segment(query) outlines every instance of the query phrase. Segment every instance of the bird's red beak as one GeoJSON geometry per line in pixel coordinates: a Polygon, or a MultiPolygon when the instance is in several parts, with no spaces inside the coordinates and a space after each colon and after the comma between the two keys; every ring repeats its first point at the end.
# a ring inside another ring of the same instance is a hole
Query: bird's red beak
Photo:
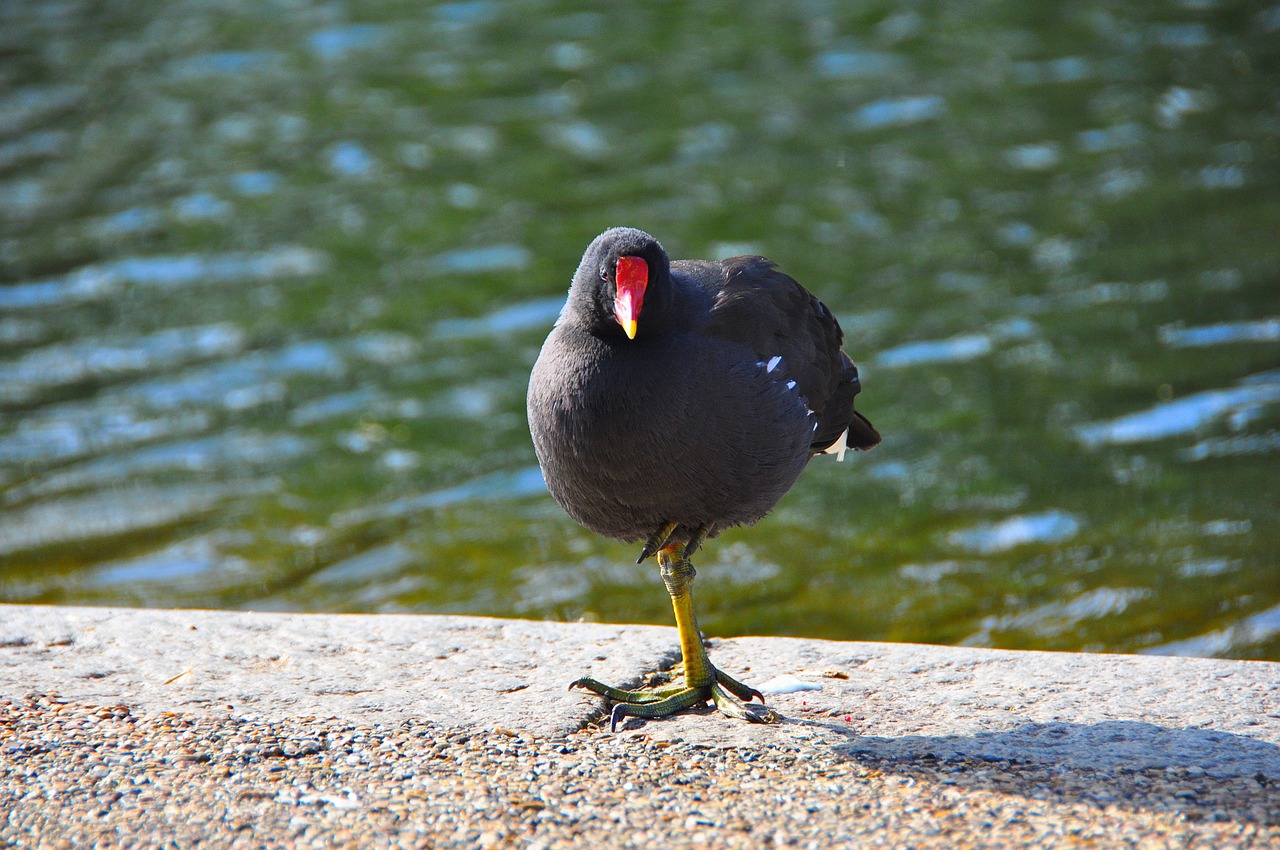
{"type": "Polygon", "coordinates": [[[617,260],[615,277],[616,291],[614,306],[616,319],[630,340],[635,338],[638,318],[640,314],[648,279],[648,266],[644,259],[634,256],[623,256],[617,260]]]}

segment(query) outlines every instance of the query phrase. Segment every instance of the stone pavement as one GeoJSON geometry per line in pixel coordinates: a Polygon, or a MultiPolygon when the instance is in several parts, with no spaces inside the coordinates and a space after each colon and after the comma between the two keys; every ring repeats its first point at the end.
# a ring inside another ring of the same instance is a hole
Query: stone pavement
{"type": "Polygon", "coordinates": [[[268,843],[552,846],[606,838],[615,844],[746,846],[766,843],[820,846],[872,837],[887,845],[1078,843],[1095,831],[1104,844],[1248,846],[1280,841],[1280,664],[1206,659],[1032,652],[780,638],[737,638],[711,641],[711,660],[751,686],[788,691],[768,696],[783,721],[771,726],[747,725],[703,709],[660,720],[627,719],[616,735],[600,728],[602,702],[565,686],[580,674],[632,685],[679,660],[673,628],[556,623],[446,616],[277,614],[237,612],[0,606],[0,693],[10,717],[0,721],[0,808],[14,811],[0,842],[36,846],[56,836],[87,842],[129,836],[142,847],[178,840],[191,823],[268,843]],[[321,789],[345,770],[368,774],[349,798],[321,789]],[[776,817],[794,809],[800,825],[774,830],[776,817]],[[770,790],[764,799],[744,791],[752,776],[770,790]],[[245,796],[217,802],[238,781],[245,796]],[[84,781],[83,763],[107,770],[84,781]],[[365,751],[373,739],[394,758],[365,751]],[[383,802],[343,807],[343,799],[383,802]]]}

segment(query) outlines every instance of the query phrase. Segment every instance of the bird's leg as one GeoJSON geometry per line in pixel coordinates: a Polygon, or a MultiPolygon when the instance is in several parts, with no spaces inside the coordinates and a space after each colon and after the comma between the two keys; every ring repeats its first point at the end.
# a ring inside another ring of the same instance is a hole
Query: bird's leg
{"type": "Polygon", "coordinates": [[[715,669],[711,664],[702,641],[693,606],[692,587],[696,571],[685,553],[686,546],[659,550],[658,557],[661,575],[671,598],[681,647],[686,687],[692,688],[708,687],[715,681],[715,669]]]}
{"type": "MultiPolygon", "coordinates": [[[[714,667],[709,660],[697,623],[693,604],[692,587],[696,572],[687,554],[704,540],[709,530],[703,527],[685,547],[674,547],[658,552],[662,576],[671,598],[681,644],[686,688],[703,693],[702,702],[709,696],[721,712],[729,716],[753,722],[774,722],[777,718],[775,713],[763,705],[765,697],[757,691],[741,683],[714,667]],[[743,705],[753,698],[760,699],[761,706],[743,705]]],[[[623,714],[633,714],[629,706],[618,706],[623,714]]]]}
{"type": "Polygon", "coordinates": [[[691,559],[693,555],[710,534],[713,528],[712,524],[708,524],[700,527],[685,545],[683,555],[686,560],[691,559]]]}
{"type": "Polygon", "coordinates": [[[678,526],[677,522],[667,522],[660,528],[646,541],[636,562],[639,564],[662,549],[668,539],[678,526]]]}
{"type": "MultiPolygon", "coordinates": [[[[657,553],[662,576],[671,598],[681,645],[685,680],[683,685],[668,685],[661,688],[629,691],[610,687],[590,678],[577,679],[570,687],[581,687],[607,697],[615,702],[611,715],[611,732],[622,717],[631,716],[650,718],[666,716],[710,700],[726,715],[751,722],[775,722],[777,715],[765,706],[762,695],[718,670],[710,662],[699,632],[693,606],[692,585],[696,573],[686,554],[686,546],[678,544],[660,549],[657,553]],[[763,705],[744,705],[753,698],[758,698],[763,705]]],[[[705,533],[694,537],[700,542],[705,533]]]]}

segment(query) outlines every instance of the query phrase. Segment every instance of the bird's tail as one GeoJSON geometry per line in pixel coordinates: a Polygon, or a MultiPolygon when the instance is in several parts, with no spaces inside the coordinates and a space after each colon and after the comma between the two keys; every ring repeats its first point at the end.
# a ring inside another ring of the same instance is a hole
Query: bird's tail
{"type": "Polygon", "coordinates": [[[843,460],[844,452],[850,449],[867,451],[881,442],[881,436],[867,418],[853,409],[855,397],[860,391],[861,386],[857,367],[843,350],[839,352],[842,367],[839,381],[824,411],[832,414],[826,428],[818,428],[812,448],[814,452],[837,454],[837,460],[843,460]],[[835,437],[835,429],[840,427],[844,414],[850,417],[841,434],[835,437]]]}
{"type": "Polygon", "coordinates": [[[851,449],[864,450],[872,448],[881,442],[881,436],[867,418],[855,410],[845,438],[846,446],[851,449]]]}

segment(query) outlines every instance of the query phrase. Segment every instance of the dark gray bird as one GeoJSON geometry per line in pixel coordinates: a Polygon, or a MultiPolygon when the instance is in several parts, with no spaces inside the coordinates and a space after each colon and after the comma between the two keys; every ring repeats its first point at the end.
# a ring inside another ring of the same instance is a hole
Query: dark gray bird
{"type": "Polygon", "coordinates": [[[877,430],[853,407],[860,385],[857,368],[842,349],[842,332],[836,318],[816,297],[762,256],[738,256],[721,261],[671,260],[656,239],[641,230],[620,227],[606,230],[589,245],[575,274],[566,303],[533,368],[527,398],[530,427],[541,468],[551,494],[570,516],[593,532],[627,542],[645,541],[639,560],[656,555],[674,607],[684,658],[685,684],[626,692],[585,677],[572,683],[613,699],[612,725],[625,715],[657,718],[712,699],[725,714],[760,723],[774,719],[767,707],[743,704],[762,695],[712,667],[699,636],[691,596],[694,571],[689,558],[703,541],[734,525],[754,523],[774,508],[815,454],[870,448],[881,442],[877,430]]]}

